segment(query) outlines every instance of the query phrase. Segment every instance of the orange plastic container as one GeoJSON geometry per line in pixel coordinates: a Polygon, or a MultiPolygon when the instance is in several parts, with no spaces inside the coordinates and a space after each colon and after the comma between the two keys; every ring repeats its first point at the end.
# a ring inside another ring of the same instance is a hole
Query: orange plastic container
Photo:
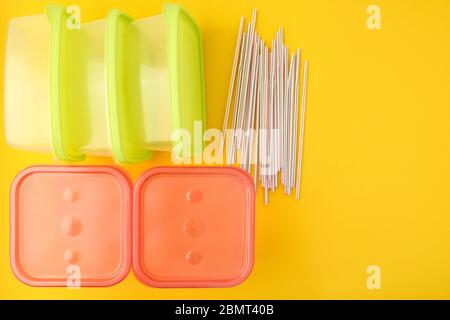
{"type": "Polygon", "coordinates": [[[155,287],[228,287],[238,285],[247,278],[253,268],[254,234],[254,187],[248,175],[239,169],[210,167],[206,168],[166,167],[149,170],[137,182],[134,195],[134,247],[133,263],[136,276],[145,284],[155,287]]]}
{"type": "Polygon", "coordinates": [[[107,167],[80,167],[32,167],[25,170],[16,177],[11,190],[11,263],[14,274],[23,282],[33,286],[68,286],[73,278],[73,266],[79,267],[81,286],[111,286],[121,281],[129,273],[131,258],[131,208],[132,186],[125,174],[118,169],[107,167]]]}
{"type": "Polygon", "coordinates": [[[254,249],[254,187],[248,175],[239,169],[216,167],[169,167],[152,169],[142,175],[134,189],[134,202],[132,185],[126,174],[114,167],[40,166],[29,168],[20,173],[13,182],[11,193],[11,263],[14,274],[23,282],[33,286],[70,286],[74,279],[73,270],[78,270],[80,279],[79,285],[99,287],[116,285],[127,275],[133,264],[136,275],[144,284],[155,287],[225,287],[234,286],[245,280],[252,270],[254,249]]]}

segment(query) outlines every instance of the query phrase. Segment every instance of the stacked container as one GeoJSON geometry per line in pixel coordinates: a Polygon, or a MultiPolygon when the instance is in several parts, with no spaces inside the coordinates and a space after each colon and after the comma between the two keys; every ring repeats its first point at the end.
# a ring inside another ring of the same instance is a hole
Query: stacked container
{"type": "Polygon", "coordinates": [[[203,130],[205,125],[204,79],[201,34],[195,22],[179,5],[165,4],[162,15],[135,21],[127,15],[117,10],[111,11],[106,19],[81,25],[77,30],[67,25],[70,17],[64,6],[48,5],[46,15],[17,18],[10,22],[7,49],[5,92],[5,122],[7,142],[13,147],[36,151],[53,152],[59,160],[70,162],[82,161],[86,155],[113,156],[117,162],[124,163],[140,162],[150,158],[153,150],[170,151],[173,145],[172,136],[175,130],[186,129],[193,137],[195,121],[201,121],[203,130]]]}

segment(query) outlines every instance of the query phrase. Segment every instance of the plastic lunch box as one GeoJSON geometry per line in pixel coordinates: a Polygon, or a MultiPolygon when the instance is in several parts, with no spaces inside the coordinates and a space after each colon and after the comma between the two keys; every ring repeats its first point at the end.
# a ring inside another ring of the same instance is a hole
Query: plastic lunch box
{"type": "Polygon", "coordinates": [[[187,12],[177,5],[165,4],[161,15],[135,21],[125,14],[117,10],[112,10],[106,19],[84,24],[78,29],[68,28],[67,23],[69,16],[64,6],[48,5],[46,15],[17,18],[10,21],[7,48],[5,92],[5,125],[8,144],[16,148],[54,153],[59,160],[70,162],[82,161],[86,155],[112,156],[120,163],[140,162],[151,157],[152,150],[171,150],[173,144],[171,137],[174,130],[185,129],[194,135],[194,121],[201,121],[204,129],[205,119],[204,82],[202,48],[200,30],[187,12]]]}
{"type": "Polygon", "coordinates": [[[254,187],[248,175],[239,169],[228,167],[163,167],[149,170],[138,179],[133,191],[131,182],[121,170],[111,167],[44,166],[27,168],[16,177],[11,190],[11,263],[14,274],[23,282],[33,286],[66,286],[69,272],[76,265],[80,273],[80,286],[100,287],[113,285],[121,281],[132,267],[137,277],[142,283],[154,287],[227,287],[237,285],[246,279],[252,270],[254,255],[254,187]]]}

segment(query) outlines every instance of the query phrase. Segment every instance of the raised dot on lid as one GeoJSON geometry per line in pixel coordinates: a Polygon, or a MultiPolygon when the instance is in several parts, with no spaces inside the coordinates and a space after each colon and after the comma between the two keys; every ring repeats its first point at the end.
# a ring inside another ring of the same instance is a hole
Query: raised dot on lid
{"type": "Polygon", "coordinates": [[[200,264],[202,260],[202,256],[200,252],[196,251],[189,251],[186,255],[185,257],[188,263],[194,266],[198,265],[200,264]]]}
{"type": "Polygon", "coordinates": [[[64,192],[64,199],[68,202],[73,202],[77,200],[77,195],[75,191],[70,188],[66,188],[64,192]]]}
{"type": "Polygon", "coordinates": [[[64,256],[64,260],[68,263],[73,264],[77,262],[78,262],[78,254],[75,250],[71,249],[69,249],[65,251],[64,256]]]}
{"type": "Polygon", "coordinates": [[[190,202],[194,204],[200,202],[202,199],[202,193],[198,190],[190,190],[192,191],[188,191],[186,195],[186,199],[190,202]]]}
{"type": "Polygon", "coordinates": [[[189,236],[196,238],[200,236],[204,233],[204,223],[200,220],[193,218],[191,218],[186,221],[183,226],[183,231],[189,236]]]}
{"type": "Polygon", "coordinates": [[[60,227],[61,232],[66,236],[68,236],[72,237],[76,236],[80,233],[82,229],[82,225],[81,221],[77,218],[73,216],[66,216],[61,220],[60,227]]]}

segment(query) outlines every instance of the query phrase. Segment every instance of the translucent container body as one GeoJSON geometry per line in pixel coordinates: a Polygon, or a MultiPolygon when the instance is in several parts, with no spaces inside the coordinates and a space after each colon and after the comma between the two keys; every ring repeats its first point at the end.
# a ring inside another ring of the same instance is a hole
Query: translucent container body
{"type": "Polygon", "coordinates": [[[86,155],[113,156],[118,163],[140,162],[150,158],[153,150],[168,151],[173,147],[172,135],[174,130],[183,129],[188,131],[193,139],[195,121],[200,121],[205,129],[205,117],[203,57],[200,31],[192,18],[179,5],[165,4],[163,14],[136,21],[118,10],[111,10],[106,19],[84,24],[79,28],[69,26],[70,16],[63,5],[47,5],[47,15],[18,18],[10,21],[6,54],[5,101],[6,136],[8,144],[16,148],[48,152],[52,151],[59,160],[70,162],[82,161],[86,155]]]}
{"type": "Polygon", "coordinates": [[[138,279],[147,286],[157,287],[229,287],[238,285],[248,277],[252,270],[254,258],[255,191],[251,178],[243,170],[226,167],[172,167],[150,169],[140,177],[134,188],[126,174],[117,168],[103,167],[42,166],[28,168],[17,176],[11,188],[11,265],[14,273],[19,280],[31,286],[91,286],[98,287],[111,286],[121,281],[128,273],[132,267],[138,279]]]}
{"type": "Polygon", "coordinates": [[[198,27],[192,17],[178,5],[166,4],[161,15],[135,21],[129,16],[118,10],[111,11],[107,18],[107,46],[106,50],[107,64],[108,104],[111,119],[112,137],[112,146],[115,157],[119,162],[138,162],[149,158],[152,150],[169,151],[173,146],[172,135],[176,130],[183,129],[187,131],[193,142],[194,132],[194,122],[200,121],[203,129],[206,127],[205,114],[203,56],[201,35],[198,27]]]}
{"type": "Polygon", "coordinates": [[[5,71],[5,101],[4,105],[6,138],[8,144],[16,148],[44,152],[52,152],[51,137],[51,129],[49,87],[50,25],[45,14],[10,20],[8,32],[5,71]]]}
{"type": "Polygon", "coordinates": [[[193,135],[194,121],[204,121],[203,98],[203,84],[198,80],[202,78],[201,38],[198,29],[190,16],[185,11],[180,11],[178,6],[171,7],[167,5],[164,14],[132,22],[131,27],[136,29],[139,36],[137,44],[140,63],[141,98],[144,123],[144,144],[146,149],[169,151],[173,148],[172,135],[174,129],[186,129],[193,135]]]}
{"type": "MultiPolygon", "coordinates": [[[[83,76],[86,80],[81,82],[85,85],[80,92],[85,92],[85,101],[80,104],[85,106],[85,113],[82,117],[81,121],[87,124],[83,131],[75,129],[74,138],[78,145],[79,152],[83,154],[94,155],[112,156],[111,146],[109,136],[109,125],[107,104],[106,100],[105,57],[105,32],[106,22],[103,20],[95,22],[84,24],[81,30],[81,43],[79,47],[85,49],[86,59],[79,59],[80,65],[73,64],[73,68],[80,68],[77,70],[84,70],[83,76]],[[77,141],[76,136],[84,137],[77,141]]],[[[73,73],[69,72],[69,77],[73,73]]],[[[74,105],[74,110],[78,110],[74,105]]]]}
{"type": "Polygon", "coordinates": [[[131,23],[130,27],[136,29],[139,38],[136,44],[138,51],[140,63],[140,76],[141,90],[140,94],[143,113],[144,128],[144,144],[146,149],[167,151],[172,149],[172,121],[170,105],[169,78],[167,46],[167,26],[163,16],[161,15],[136,21],[131,23]]]}

